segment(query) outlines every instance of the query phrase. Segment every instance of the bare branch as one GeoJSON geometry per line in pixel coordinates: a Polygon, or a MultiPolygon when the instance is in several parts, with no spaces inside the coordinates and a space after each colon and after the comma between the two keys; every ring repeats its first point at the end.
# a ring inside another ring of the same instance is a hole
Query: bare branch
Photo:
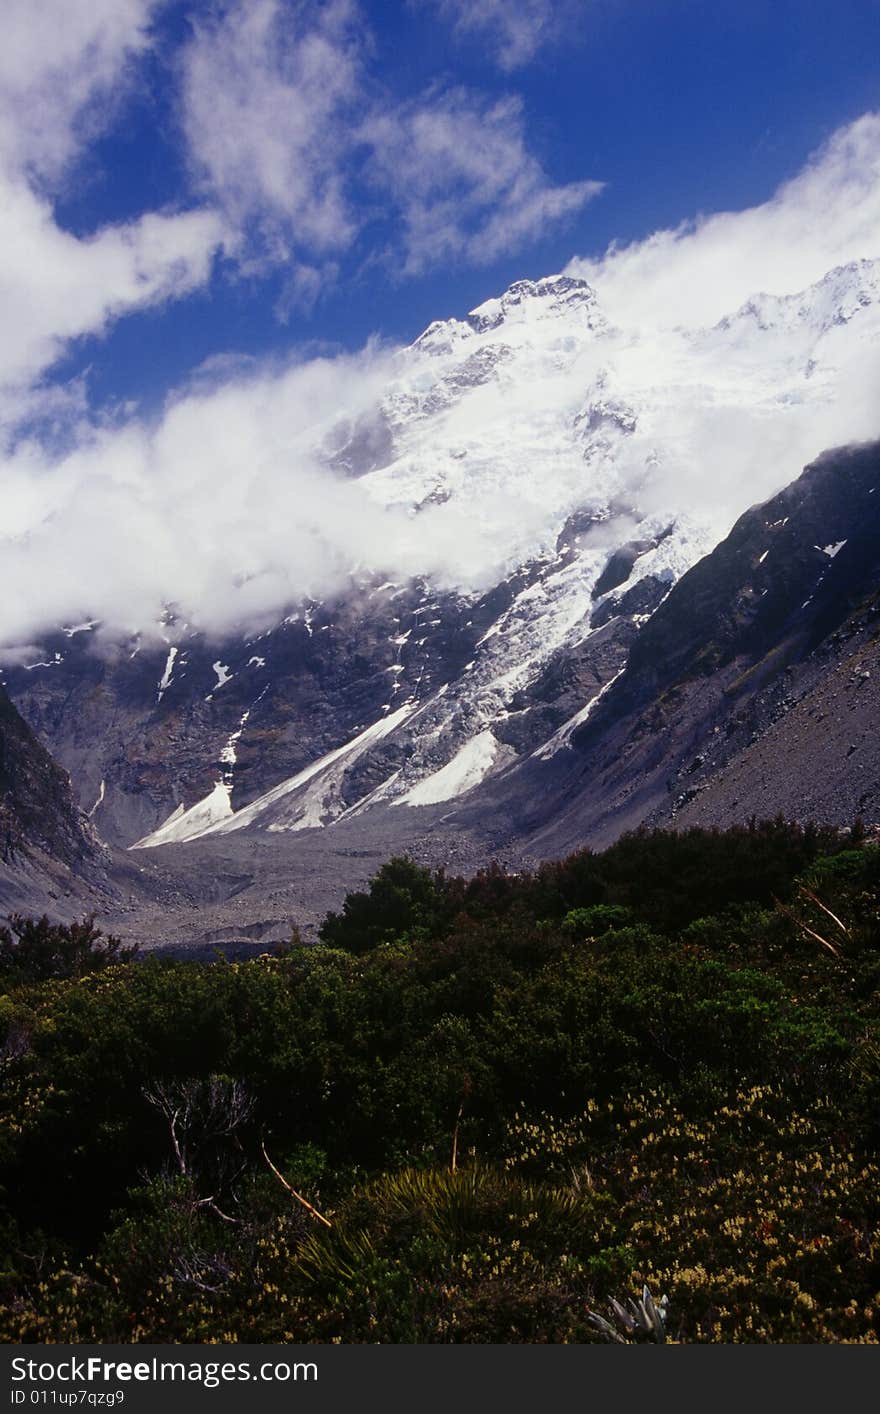
{"type": "Polygon", "coordinates": [[[286,1190],[313,1216],[328,1228],[332,1228],[332,1223],[290,1185],[277,1168],[270,1158],[265,1147],[265,1142],[261,1140],[262,1153],[269,1168],[286,1190]]]}
{"type": "Polygon", "coordinates": [[[804,933],[812,938],[825,948],[834,956],[840,960],[841,955],[838,949],[829,941],[820,935],[811,928],[790,909],[774,896],[774,902],[779,910],[791,919],[804,933]]]}
{"type": "Polygon", "coordinates": [[[840,919],[809,889],[803,885],[799,885],[799,892],[805,896],[827,914],[841,930],[848,939],[850,935],[849,931],[840,919]]]}
{"type": "Polygon", "coordinates": [[[453,1136],[450,1171],[455,1174],[457,1167],[457,1162],[459,1131],[464,1108],[464,1100],[462,1100],[458,1110],[453,1136]]]}

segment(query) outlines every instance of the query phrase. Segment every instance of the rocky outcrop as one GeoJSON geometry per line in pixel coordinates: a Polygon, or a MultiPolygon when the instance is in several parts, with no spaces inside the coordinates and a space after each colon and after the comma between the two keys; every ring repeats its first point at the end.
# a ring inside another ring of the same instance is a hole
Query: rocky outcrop
{"type": "Polygon", "coordinates": [[[827,452],[779,495],[743,515],[725,540],[681,579],[634,640],[625,670],[532,790],[540,804],[530,820],[520,816],[520,827],[540,853],[555,853],[579,843],[605,841],[638,824],[729,824],[757,813],[848,824],[858,816],[880,818],[880,746],[875,729],[880,698],[880,450],[877,444],[827,452]]]}
{"type": "Polygon", "coordinates": [[[4,688],[0,687],[0,910],[46,911],[59,915],[78,910],[95,893],[106,894],[110,888],[108,873],[109,858],[88,822],[75,805],[68,774],[58,766],[12,704],[4,688]]]}

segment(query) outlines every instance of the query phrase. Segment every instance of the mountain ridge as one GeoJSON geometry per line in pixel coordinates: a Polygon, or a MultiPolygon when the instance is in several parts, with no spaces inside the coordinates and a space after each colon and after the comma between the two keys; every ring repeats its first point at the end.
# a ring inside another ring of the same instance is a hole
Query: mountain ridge
{"type": "MultiPolygon", "coordinates": [[[[757,296],[709,331],[675,331],[669,363],[658,375],[652,350],[606,321],[595,289],[570,276],[519,282],[463,319],[436,322],[396,358],[396,374],[368,419],[322,432],[322,454],[337,476],[358,478],[389,512],[406,508],[416,541],[424,524],[426,555],[444,515],[452,527],[488,519],[461,552],[471,554],[498,527],[497,555],[468,583],[426,570],[392,577],[365,568],[328,598],[295,603],[265,628],[211,639],[169,608],[151,635],[109,642],[95,620],[63,626],[42,639],[39,660],[6,665],[8,689],[43,740],[73,777],[80,804],[107,842],[129,850],[138,870],[154,849],[163,860],[213,837],[256,836],[290,841],[325,829],[356,839],[360,823],[393,844],[469,819],[474,845],[518,851],[602,837],[649,817],[670,821],[707,811],[711,792],[699,769],[676,757],[669,790],[647,789],[640,766],[604,813],[572,811],[571,828],[551,825],[554,792],[581,789],[563,778],[614,720],[665,709],[652,701],[675,690],[668,673],[698,657],[721,681],[727,663],[716,657],[697,585],[728,576],[753,634],[764,633],[771,652],[786,626],[767,615],[782,602],[782,562],[791,563],[792,592],[825,569],[826,593],[851,566],[855,538],[834,521],[833,493],[813,530],[815,545],[801,546],[781,509],[743,574],[724,565],[740,526],[757,508],[711,521],[713,469],[691,436],[693,409],[748,408],[768,430],[757,484],[782,485],[792,449],[777,463],[780,432],[807,407],[823,413],[844,359],[880,343],[880,260],[835,269],[798,297],[757,296]],[[687,633],[662,636],[683,595],[691,595],[687,633]],[[514,830],[486,820],[498,808],[517,822],[514,830]],[[694,465],[705,483],[693,508],[694,465]]],[[[823,472],[811,469],[792,492],[793,504],[823,472]]]]}

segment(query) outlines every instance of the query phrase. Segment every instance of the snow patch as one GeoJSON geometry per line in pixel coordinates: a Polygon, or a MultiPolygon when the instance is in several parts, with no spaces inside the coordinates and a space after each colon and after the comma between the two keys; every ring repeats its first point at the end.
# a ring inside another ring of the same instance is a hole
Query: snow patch
{"type": "Polygon", "coordinates": [[[258,695],[250,707],[245,710],[240,719],[238,728],[231,733],[225,745],[220,752],[219,760],[222,770],[222,778],[231,791],[233,780],[233,769],[237,760],[237,746],[253,710],[268,692],[269,684],[267,684],[258,695]]]}
{"type": "Polygon", "coordinates": [[[211,692],[204,700],[208,701],[212,700],[214,694],[222,688],[234,675],[230,671],[228,666],[217,660],[212,665],[217,681],[211,692]]]}
{"type": "Polygon", "coordinates": [[[216,783],[210,794],[187,810],[180,805],[158,829],[130,846],[131,850],[157,847],[165,844],[180,843],[200,837],[209,832],[232,815],[229,786],[222,780],[216,783]]]}
{"type": "Polygon", "coordinates": [[[247,709],[240,719],[239,727],[230,735],[225,745],[220,752],[219,760],[221,765],[231,768],[236,764],[236,748],[245,726],[249,718],[251,709],[247,709]]]}
{"type": "Polygon", "coordinates": [[[394,803],[418,806],[440,803],[463,795],[480,784],[492,768],[499,751],[499,744],[491,731],[485,730],[466,743],[446,765],[420,782],[394,803]]]}
{"type": "Polygon", "coordinates": [[[178,650],[176,646],[170,647],[162,677],[159,682],[158,687],[157,703],[161,703],[162,698],[165,692],[170,685],[172,680],[174,665],[178,654],[178,650]]]}
{"type": "Polygon", "coordinates": [[[60,653],[56,652],[51,660],[43,661],[39,661],[32,664],[28,664],[24,665],[26,671],[31,671],[38,668],[49,667],[60,665],[63,661],[63,657],[60,653]]]}

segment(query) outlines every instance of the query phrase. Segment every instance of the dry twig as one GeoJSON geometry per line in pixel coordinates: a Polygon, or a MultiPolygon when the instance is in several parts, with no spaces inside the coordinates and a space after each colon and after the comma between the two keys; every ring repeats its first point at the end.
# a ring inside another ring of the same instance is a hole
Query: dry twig
{"type": "Polygon", "coordinates": [[[799,885],[799,892],[820,908],[826,915],[830,917],[841,930],[848,939],[850,935],[849,931],[840,919],[809,889],[803,885],[799,885]]]}
{"type": "Polygon", "coordinates": [[[816,941],[838,959],[842,956],[839,951],[834,945],[811,928],[790,909],[774,896],[774,902],[779,910],[787,916],[807,935],[816,941]]]}
{"type": "Polygon", "coordinates": [[[269,1168],[283,1186],[298,1202],[304,1206],[309,1213],[328,1228],[332,1228],[332,1223],[322,1214],[306,1199],[293,1188],[280,1172],[270,1158],[265,1146],[265,1142],[261,1140],[262,1153],[269,1168]]]}

